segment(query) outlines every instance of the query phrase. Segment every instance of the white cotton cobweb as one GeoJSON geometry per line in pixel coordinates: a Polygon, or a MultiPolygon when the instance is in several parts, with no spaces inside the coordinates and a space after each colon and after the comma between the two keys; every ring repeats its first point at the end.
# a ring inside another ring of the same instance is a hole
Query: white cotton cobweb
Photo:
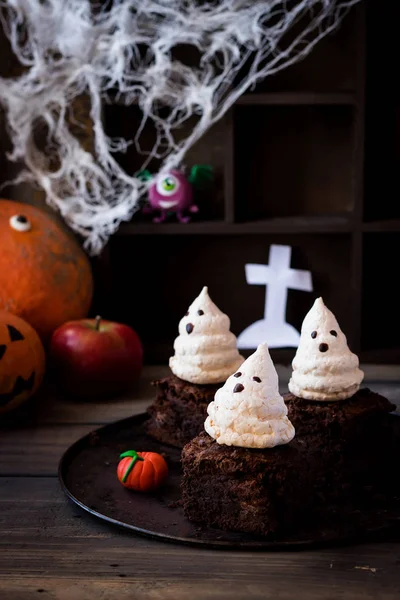
{"type": "Polygon", "coordinates": [[[71,228],[83,237],[86,249],[92,254],[98,254],[122,221],[129,220],[137,209],[147,184],[122,169],[112,155],[117,151],[124,151],[129,140],[109,138],[104,131],[102,119],[102,103],[116,97],[127,105],[136,103],[142,112],[142,121],[133,140],[139,153],[143,154],[143,169],[155,157],[166,170],[181,165],[186,152],[232,105],[247,90],[262,79],[292,64],[307,55],[318,41],[337,27],[349,8],[360,0],[209,0],[117,0],[95,4],[88,0],[0,0],[0,17],[13,51],[23,67],[22,74],[14,78],[0,78],[0,103],[4,106],[13,149],[9,157],[13,161],[23,160],[26,166],[18,179],[33,181],[44,189],[48,203],[59,211],[71,228]],[[91,152],[71,130],[71,101],[83,93],[89,95],[94,142],[91,152]],[[153,148],[146,153],[139,143],[143,129],[148,122],[155,127],[157,138],[153,148]],[[176,56],[175,49],[195,48],[199,56],[198,64],[190,66],[176,56]],[[35,133],[39,125],[46,130],[47,148],[38,143],[35,133]],[[197,121],[183,140],[182,128],[194,114],[197,121]]]}

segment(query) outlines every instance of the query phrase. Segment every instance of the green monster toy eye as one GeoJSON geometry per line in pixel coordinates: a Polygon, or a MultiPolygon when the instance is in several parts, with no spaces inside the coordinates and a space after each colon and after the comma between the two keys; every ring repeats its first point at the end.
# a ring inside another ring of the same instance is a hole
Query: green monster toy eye
{"type": "Polygon", "coordinates": [[[156,189],[157,193],[164,197],[168,197],[173,196],[177,193],[180,187],[180,183],[179,178],[174,175],[174,173],[166,172],[161,175],[161,173],[159,177],[156,182],[156,189]]]}
{"type": "Polygon", "coordinates": [[[162,187],[164,191],[170,192],[174,190],[176,186],[176,182],[174,178],[170,177],[166,177],[162,182],[162,187]]]}

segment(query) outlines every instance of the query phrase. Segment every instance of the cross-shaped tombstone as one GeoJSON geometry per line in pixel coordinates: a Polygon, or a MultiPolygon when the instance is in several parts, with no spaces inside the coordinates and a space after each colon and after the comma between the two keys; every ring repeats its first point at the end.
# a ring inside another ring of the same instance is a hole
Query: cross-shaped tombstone
{"type": "Polygon", "coordinates": [[[266,342],[270,348],[287,347],[297,347],[299,343],[300,333],[291,325],[286,322],[286,313],[288,289],[293,289],[311,292],[313,290],[311,273],[309,271],[290,269],[291,255],[291,246],[271,245],[268,265],[250,264],[245,265],[246,282],[252,285],[266,285],[264,318],[247,327],[238,337],[238,349],[253,349],[266,342]]]}

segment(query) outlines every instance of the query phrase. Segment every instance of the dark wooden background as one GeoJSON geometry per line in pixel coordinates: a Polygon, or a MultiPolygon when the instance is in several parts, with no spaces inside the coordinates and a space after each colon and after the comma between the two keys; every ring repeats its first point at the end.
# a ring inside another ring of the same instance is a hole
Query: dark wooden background
{"type": "MultiPolygon", "coordinates": [[[[248,262],[267,264],[270,244],[289,244],[293,248],[292,267],[312,270],[314,293],[288,291],[287,320],[298,328],[315,297],[321,295],[336,315],[353,349],[364,362],[400,363],[400,321],[397,317],[397,268],[400,237],[400,205],[398,201],[399,131],[396,53],[396,26],[400,12],[398,3],[367,0],[353,8],[338,31],[322,41],[305,60],[268,79],[240,99],[228,114],[190,150],[185,162],[189,168],[196,163],[210,163],[215,170],[214,186],[199,198],[200,213],[186,226],[172,220],[159,226],[138,212],[129,224],[123,224],[100,258],[93,261],[97,286],[92,312],[133,325],[143,339],[147,364],[165,363],[171,354],[179,320],[203,285],[208,285],[212,299],[230,316],[235,335],[263,316],[265,288],[246,284],[244,266],[248,262]]],[[[109,135],[134,135],[139,120],[138,107],[104,106],[104,124],[109,135]]],[[[142,158],[131,145],[127,153],[116,157],[129,174],[138,170],[142,158]]],[[[19,188],[6,188],[3,194],[44,204],[42,194],[19,188]]],[[[272,350],[273,360],[289,365],[294,349],[272,350]]],[[[154,139],[154,131],[146,127],[140,142],[147,150],[154,139]]],[[[4,50],[1,69],[12,75],[11,59],[4,50]]],[[[84,116],[86,108],[82,98],[75,111],[84,116]]],[[[9,175],[2,157],[2,180],[9,175]]],[[[90,148],[90,121],[85,142],[90,148]]],[[[156,162],[149,169],[156,171],[156,162]]]]}
{"type": "MultiPolygon", "coordinates": [[[[303,318],[316,296],[321,296],[336,315],[353,349],[363,361],[400,363],[400,321],[396,317],[396,270],[400,232],[400,204],[394,199],[399,152],[394,143],[397,124],[397,100],[394,75],[383,76],[384,62],[392,60],[396,45],[390,34],[399,7],[372,1],[356,6],[346,18],[338,32],[323,40],[304,61],[269,79],[241,98],[221,123],[217,124],[189,153],[186,163],[210,162],[216,170],[217,182],[211,204],[207,193],[200,202],[201,211],[191,224],[183,226],[173,221],[158,226],[136,214],[131,223],[122,226],[109,245],[112,281],[111,313],[137,328],[145,343],[146,359],[149,363],[165,362],[171,354],[178,322],[203,285],[208,285],[212,298],[230,316],[234,333],[239,334],[246,326],[263,316],[265,288],[246,284],[244,266],[250,262],[267,264],[270,244],[289,244],[292,248],[292,267],[311,270],[314,286],[313,294],[289,290],[287,320],[299,329],[303,318]]],[[[127,126],[136,129],[135,109],[114,106],[106,110],[106,124],[114,135],[123,134],[127,126]]],[[[133,149],[119,159],[130,173],[138,167],[138,156],[133,149]]],[[[273,360],[289,364],[294,354],[294,349],[272,350],[273,360]]],[[[142,140],[144,146],[154,139],[149,131],[142,140]]]]}

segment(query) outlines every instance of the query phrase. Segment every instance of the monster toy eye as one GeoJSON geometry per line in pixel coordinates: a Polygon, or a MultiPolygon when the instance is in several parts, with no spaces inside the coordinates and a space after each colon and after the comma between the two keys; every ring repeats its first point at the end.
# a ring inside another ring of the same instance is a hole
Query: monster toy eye
{"type": "Polygon", "coordinates": [[[158,193],[163,196],[170,196],[176,193],[180,186],[179,180],[174,175],[170,174],[166,174],[161,177],[156,184],[156,188],[158,193]]]}
{"type": "Polygon", "coordinates": [[[331,330],[330,333],[332,336],[337,337],[337,333],[336,330],[331,330]]]}
{"type": "Polygon", "coordinates": [[[30,231],[32,227],[31,223],[27,217],[21,214],[17,215],[15,215],[10,218],[9,223],[11,227],[15,230],[19,232],[26,232],[30,231]]]}
{"type": "Polygon", "coordinates": [[[162,187],[164,191],[173,191],[175,188],[175,182],[173,178],[171,177],[166,177],[162,182],[162,187]]]}

